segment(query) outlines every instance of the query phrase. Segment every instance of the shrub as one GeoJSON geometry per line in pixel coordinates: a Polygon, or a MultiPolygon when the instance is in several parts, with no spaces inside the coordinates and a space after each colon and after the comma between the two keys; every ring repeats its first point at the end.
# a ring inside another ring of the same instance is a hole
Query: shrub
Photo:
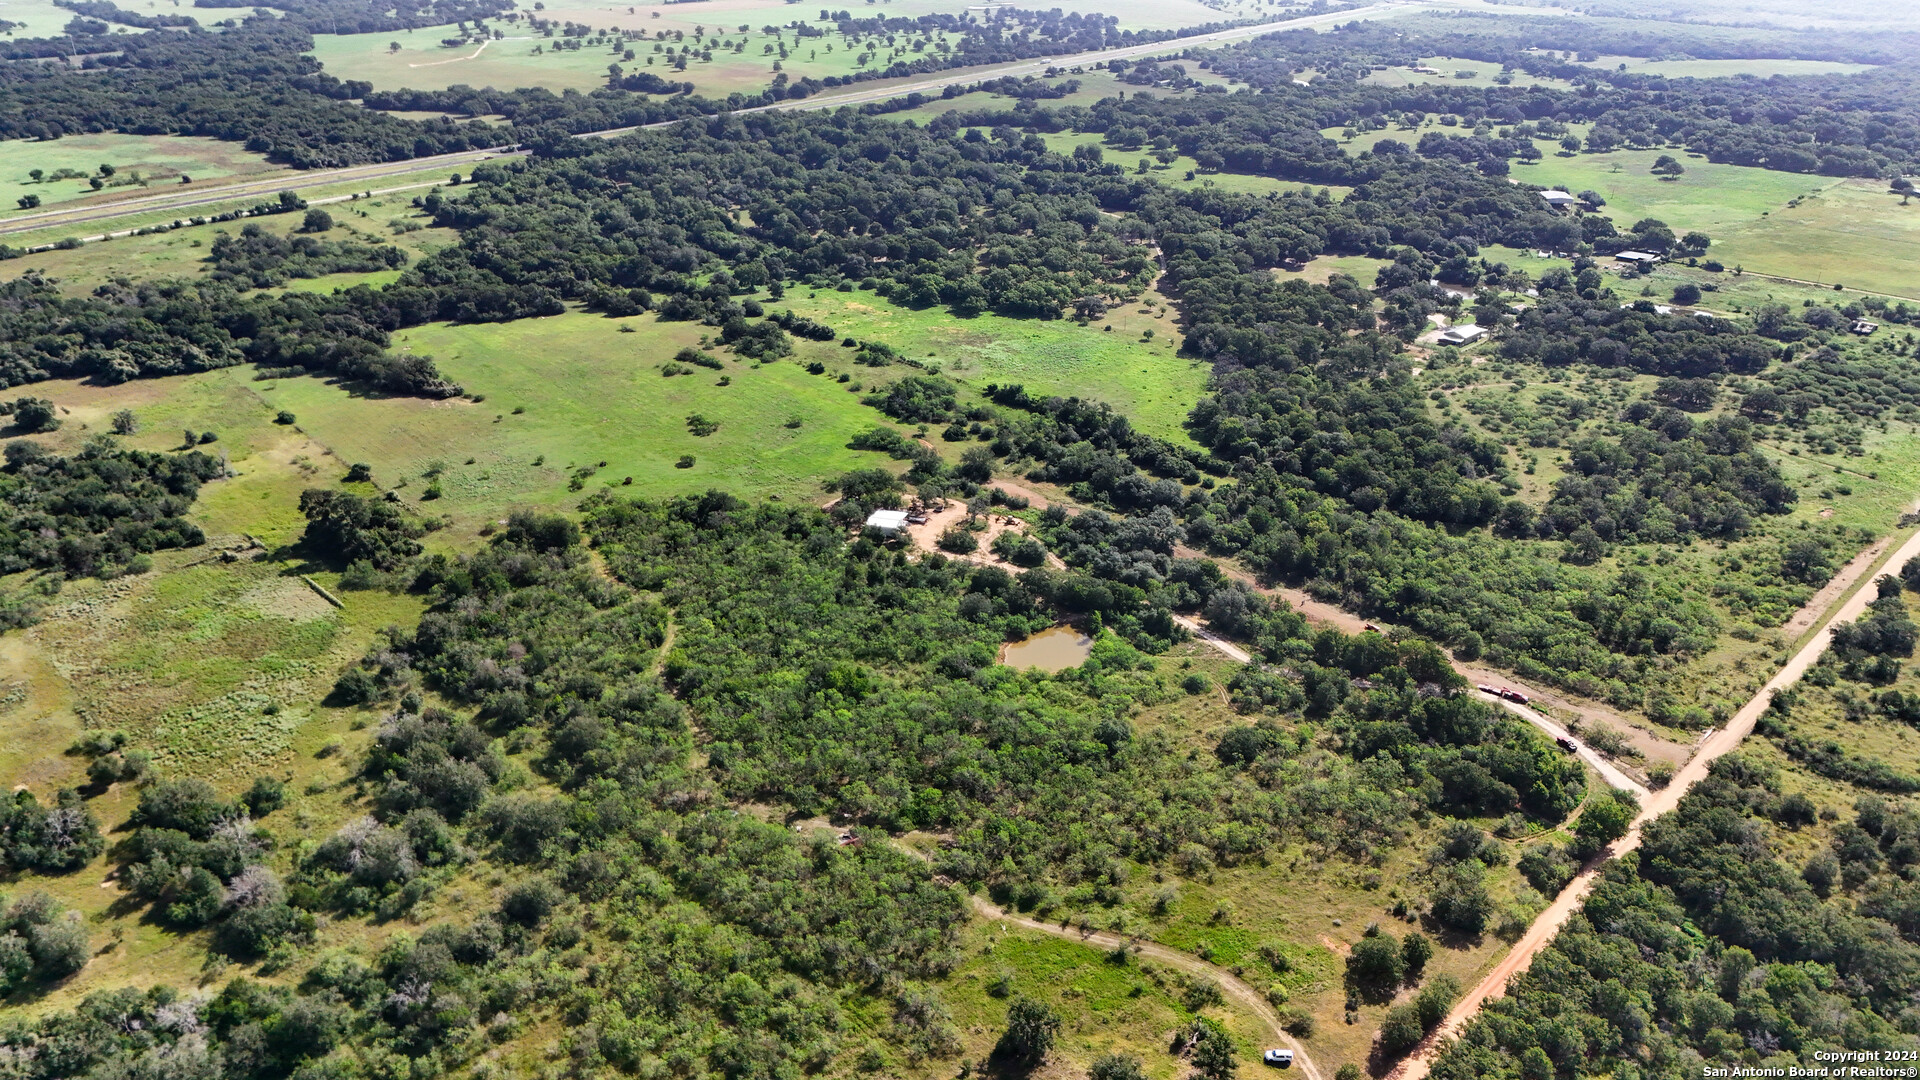
{"type": "Polygon", "coordinates": [[[60,979],[79,972],[86,964],[91,952],[89,936],[78,912],[67,912],[63,917],[32,927],[27,937],[29,950],[38,974],[47,979],[60,979]]]}
{"type": "Polygon", "coordinates": [[[1023,997],[1015,999],[1009,1006],[1007,1026],[996,1047],[996,1053],[1020,1062],[1036,1063],[1045,1058],[1055,1044],[1061,1025],[1059,1017],[1044,1003],[1023,997]]]}
{"type": "Polygon", "coordinates": [[[1399,1058],[1417,1045],[1424,1034],[1417,1007],[1410,1003],[1396,1006],[1387,1013],[1379,1032],[1380,1050],[1383,1056],[1390,1059],[1399,1058]]]}
{"type": "Polygon", "coordinates": [[[248,808],[250,815],[256,819],[266,816],[284,805],[286,797],[286,789],[284,783],[272,777],[262,776],[257,778],[241,800],[248,808]]]}
{"type": "Polygon", "coordinates": [[[1349,987],[1368,997],[1389,998],[1405,976],[1406,968],[1399,941],[1389,934],[1376,933],[1365,937],[1354,945],[1346,962],[1346,979],[1349,987]]]}
{"type": "Polygon", "coordinates": [[[974,553],[978,548],[978,541],[973,533],[960,524],[955,524],[942,532],[937,542],[940,549],[955,554],[962,555],[974,553]]]}

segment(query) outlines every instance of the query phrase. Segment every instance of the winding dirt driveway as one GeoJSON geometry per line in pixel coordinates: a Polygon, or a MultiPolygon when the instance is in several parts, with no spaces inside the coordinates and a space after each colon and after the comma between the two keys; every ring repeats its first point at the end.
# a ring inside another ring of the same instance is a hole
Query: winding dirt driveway
{"type": "MultiPolygon", "coordinates": [[[[1734,716],[1725,728],[1711,734],[1666,788],[1650,795],[1628,833],[1581,871],[1507,955],[1486,977],[1458,1002],[1443,1023],[1397,1068],[1388,1074],[1388,1080],[1425,1080],[1440,1049],[1475,1017],[1487,1001],[1502,995],[1510,978],[1524,970],[1579,907],[1608,861],[1638,847],[1645,824],[1676,807],[1691,787],[1705,777],[1712,762],[1737,748],[1769,705],[1773,693],[1795,684],[1830,646],[1832,626],[1859,618],[1876,595],[1872,588],[1862,588],[1823,619],[1817,604],[1829,604],[1853,586],[1874,566],[1886,543],[1874,545],[1849,562],[1794,621],[1821,628],[1734,716]]],[[[1896,568],[1920,554],[1920,532],[1908,537],[1885,565],[1896,568]]]]}
{"type": "Polygon", "coordinates": [[[1130,948],[1140,955],[1191,972],[1217,980],[1224,994],[1254,1013],[1270,1030],[1275,1045],[1294,1050],[1295,1065],[1308,1080],[1325,1080],[1303,1046],[1284,1029],[1278,1016],[1262,994],[1241,979],[1220,967],[1186,954],[1146,941],[1127,939],[1105,931],[1084,931],[1032,919],[1005,911],[981,896],[973,895],[972,902],[976,912],[986,919],[1014,925],[1084,944],[1110,949],[1130,948]]]}
{"type": "MultiPolygon", "coordinates": [[[[1582,739],[1537,710],[1495,695],[1476,691],[1479,697],[1531,723],[1551,738],[1574,745],[1576,754],[1609,784],[1644,797],[1648,790],[1603,756],[1582,739]]],[[[1316,599],[1298,588],[1264,586],[1243,568],[1221,560],[1214,560],[1228,577],[1243,582],[1262,594],[1284,599],[1313,624],[1332,626],[1352,635],[1366,631],[1371,624],[1349,611],[1316,599]]],[[[1525,686],[1508,674],[1470,664],[1450,660],[1455,670],[1472,683],[1514,687],[1535,701],[1549,701],[1569,711],[1604,714],[1621,730],[1632,730],[1623,718],[1610,710],[1582,703],[1577,710],[1559,697],[1525,686]]],[[[1175,620],[1204,642],[1240,662],[1251,662],[1249,654],[1207,630],[1202,622],[1189,617],[1175,615],[1175,620]]],[[[1199,550],[1180,545],[1174,549],[1177,557],[1206,559],[1212,558],[1199,550]]]]}

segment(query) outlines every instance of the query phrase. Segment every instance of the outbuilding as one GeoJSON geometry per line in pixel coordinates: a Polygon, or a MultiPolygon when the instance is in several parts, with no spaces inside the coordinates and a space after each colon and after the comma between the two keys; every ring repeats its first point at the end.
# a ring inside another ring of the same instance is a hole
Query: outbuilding
{"type": "Polygon", "coordinates": [[[1853,322],[1850,329],[1852,333],[1863,336],[1870,335],[1880,327],[1878,323],[1860,317],[1853,322]]]}
{"type": "Polygon", "coordinates": [[[1629,250],[1616,253],[1613,257],[1619,261],[1636,265],[1653,265],[1661,259],[1658,254],[1646,252],[1629,250]]]}
{"type": "Polygon", "coordinates": [[[1478,340],[1487,333],[1487,328],[1473,324],[1451,326],[1436,337],[1438,343],[1446,345],[1466,345],[1478,340]]]}
{"type": "Polygon", "coordinates": [[[1540,192],[1541,198],[1552,208],[1558,210],[1574,209],[1580,206],[1582,201],[1579,197],[1563,190],[1557,189],[1550,189],[1540,192]]]}
{"type": "Polygon", "coordinates": [[[877,530],[884,536],[890,537],[899,533],[907,525],[907,512],[898,510],[876,510],[870,514],[865,523],[866,528],[877,530]]]}

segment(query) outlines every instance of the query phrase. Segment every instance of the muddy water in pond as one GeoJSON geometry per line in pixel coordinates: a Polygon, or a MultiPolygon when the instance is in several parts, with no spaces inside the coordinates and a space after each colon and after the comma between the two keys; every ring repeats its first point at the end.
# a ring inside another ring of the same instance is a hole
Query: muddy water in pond
{"type": "Polygon", "coordinates": [[[1052,673],[1078,666],[1090,655],[1093,640],[1072,627],[1057,626],[1033,635],[1024,641],[1008,644],[1003,648],[1002,663],[1015,668],[1038,668],[1052,673]]]}

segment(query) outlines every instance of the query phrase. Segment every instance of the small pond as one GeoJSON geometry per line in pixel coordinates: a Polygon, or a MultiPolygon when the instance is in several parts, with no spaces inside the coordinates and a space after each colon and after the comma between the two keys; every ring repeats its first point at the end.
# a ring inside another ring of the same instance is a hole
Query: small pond
{"type": "Polygon", "coordinates": [[[1055,672],[1079,666],[1090,654],[1093,643],[1092,638],[1069,626],[1057,626],[1031,636],[1023,641],[1008,644],[1003,648],[1002,663],[1015,668],[1036,668],[1049,672],[1055,672]]]}

